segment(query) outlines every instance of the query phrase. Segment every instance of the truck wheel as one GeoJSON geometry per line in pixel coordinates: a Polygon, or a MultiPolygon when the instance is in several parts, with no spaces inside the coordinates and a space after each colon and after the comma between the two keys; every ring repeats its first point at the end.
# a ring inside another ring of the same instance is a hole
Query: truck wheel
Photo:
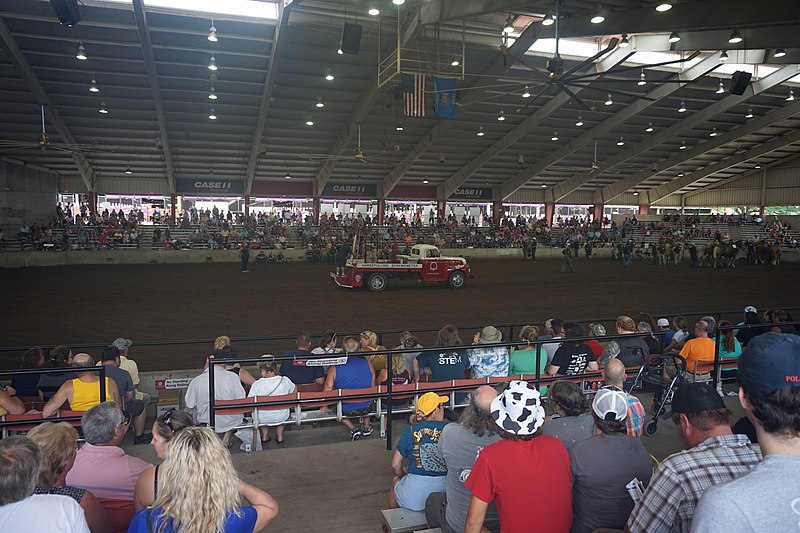
{"type": "Polygon", "coordinates": [[[455,289],[462,288],[466,282],[466,277],[464,273],[460,270],[456,270],[450,274],[449,279],[449,283],[450,287],[455,289]]]}
{"type": "Polygon", "coordinates": [[[370,275],[368,282],[368,287],[370,291],[375,292],[379,292],[385,289],[387,285],[387,277],[383,274],[378,273],[370,275]]]}

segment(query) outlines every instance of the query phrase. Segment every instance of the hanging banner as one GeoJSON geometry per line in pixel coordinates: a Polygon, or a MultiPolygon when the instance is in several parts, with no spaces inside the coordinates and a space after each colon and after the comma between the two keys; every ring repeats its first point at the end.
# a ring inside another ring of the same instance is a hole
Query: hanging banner
{"type": "Polygon", "coordinates": [[[327,183],[323,190],[322,197],[327,198],[375,198],[377,195],[377,184],[358,184],[336,183],[327,183]]]}
{"type": "Polygon", "coordinates": [[[492,200],[493,196],[492,188],[459,188],[448,198],[458,200],[492,200]]]}
{"type": "Polygon", "coordinates": [[[457,119],[457,110],[456,103],[457,93],[456,89],[457,85],[457,80],[453,78],[444,78],[433,76],[434,98],[434,107],[438,118],[443,119],[457,119]]]}
{"type": "Polygon", "coordinates": [[[244,194],[244,182],[240,181],[213,179],[176,179],[176,193],[225,194],[244,194]]]}

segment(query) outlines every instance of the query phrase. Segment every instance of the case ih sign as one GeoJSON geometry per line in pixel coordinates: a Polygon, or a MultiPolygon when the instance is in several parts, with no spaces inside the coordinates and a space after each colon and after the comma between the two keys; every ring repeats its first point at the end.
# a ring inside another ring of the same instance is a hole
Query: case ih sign
{"type": "Polygon", "coordinates": [[[459,200],[492,200],[493,197],[492,188],[458,188],[450,197],[450,199],[459,200]]]}
{"type": "Polygon", "coordinates": [[[244,182],[240,181],[204,179],[178,179],[176,182],[176,192],[181,193],[232,194],[244,194],[244,182]]]}
{"type": "Polygon", "coordinates": [[[377,186],[374,184],[359,184],[337,183],[327,183],[324,188],[322,196],[326,198],[348,198],[352,199],[361,198],[375,198],[377,194],[377,186]]]}

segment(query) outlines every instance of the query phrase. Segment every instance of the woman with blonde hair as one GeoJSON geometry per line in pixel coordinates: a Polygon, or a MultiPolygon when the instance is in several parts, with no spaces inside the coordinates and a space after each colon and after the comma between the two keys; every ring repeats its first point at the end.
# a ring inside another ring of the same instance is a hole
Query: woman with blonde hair
{"type": "MultiPolygon", "coordinates": [[[[406,366],[404,354],[392,354],[392,374],[390,379],[389,375],[388,368],[381,369],[376,378],[376,385],[388,385],[390,380],[393,386],[411,384],[411,375],[406,366]]],[[[408,399],[402,399],[392,401],[393,407],[406,407],[409,403],[408,399]]]]}
{"type": "Polygon", "coordinates": [[[130,522],[129,533],[221,533],[262,530],[278,513],[278,504],[269,494],[240,480],[228,452],[212,429],[204,427],[187,427],[176,434],[170,443],[169,452],[161,468],[158,495],[152,507],[138,511],[130,522]],[[249,506],[241,506],[242,497],[249,502],[249,506]]]}
{"type": "Polygon", "coordinates": [[[37,444],[41,451],[42,461],[36,486],[35,494],[46,495],[60,495],[70,497],[77,501],[83,510],[87,522],[92,533],[108,533],[112,531],[106,512],[92,493],[84,489],[66,485],[66,475],[75,463],[78,433],[71,425],[65,422],[45,422],[32,429],[27,436],[37,444]]]}
{"type": "MultiPolygon", "coordinates": [[[[214,352],[225,352],[225,357],[238,357],[238,351],[231,344],[231,340],[229,336],[223,335],[217,337],[214,342],[214,352]]],[[[238,375],[243,385],[251,387],[256,380],[248,370],[241,372],[240,364],[236,363],[233,370],[229,370],[238,375]]],[[[206,369],[208,365],[206,361],[206,369]]]]}

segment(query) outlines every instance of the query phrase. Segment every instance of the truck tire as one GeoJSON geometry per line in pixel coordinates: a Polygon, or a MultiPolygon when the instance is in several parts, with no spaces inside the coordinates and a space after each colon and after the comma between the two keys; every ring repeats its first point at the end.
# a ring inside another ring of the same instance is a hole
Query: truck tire
{"type": "Polygon", "coordinates": [[[463,287],[466,282],[466,277],[462,270],[455,270],[450,274],[448,282],[450,287],[454,289],[458,289],[463,287]]]}
{"type": "Polygon", "coordinates": [[[374,292],[378,292],[382,291],[386,288],[387,284],[387,278],[385,274],[380,273],[376,273],[369,276],[368,281],[368,287],[370,291],[374,292]]]}

